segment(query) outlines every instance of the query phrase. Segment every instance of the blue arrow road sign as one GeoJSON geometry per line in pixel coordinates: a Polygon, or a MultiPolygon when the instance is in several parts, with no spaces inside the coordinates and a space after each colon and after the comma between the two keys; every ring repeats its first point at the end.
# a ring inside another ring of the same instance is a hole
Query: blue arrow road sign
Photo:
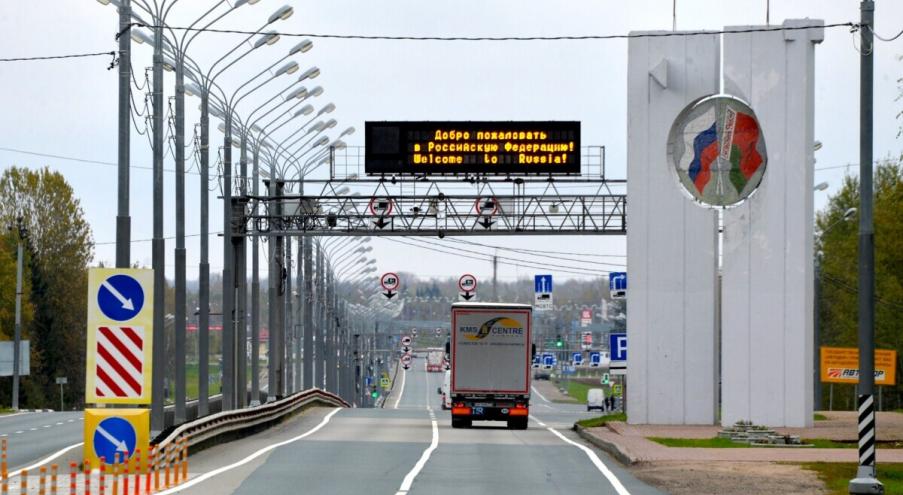
{"type": "Polygon", "coordinates": [[[554,356],[550,354],[544,354],[543,357],[543,365],[546,366],[553,366],[554,364],[554,356]]]}
{"type": "Polygon", "coordinates": [[[610,291],[627,291],[627,272],[610,272],[609,275],[609,279],[610,291]]]}
{"type": "Polygon", "coordinates": [[[610,353],[611,361],[626,361],[627,357],[627,337],[626,333],[613,333],[609,335],[610,353]]]}
{"type": "Polygon", "coordinates": [[[142,309],[144,302],[144,292],[139,282],[131,276],[120,274],[111,276],[102,282],[97,294],[97,304],[105,316],[116,321],[126,321],[135,317],[142,309]]]}
{"type": "Polygon", "coordinates": [[[574,352],[572,355],[572,361],[574,365],[581,365],[583,361],[583,354],[579,352],[574,352]]]}
{"type": "Polygon", "coordinates": [[[113,416],[105,419],[100,422],[94,432],[93,444],[96,456],[104,458],[107,464],[111,464],[115,461],[115,456],[118,452],[121,460],[132,455],[136,446],[137,436],[134,427],[125,419],[121,417],[113,416]]]}
{"type": "Polygon", "coordinates": [[[551,274],[547,274],[545,275],[535,275],[534,279],[535,281],[535,293],[541,294],[542,293],[553,293],[553,283],[551,274]]]}
{"type": "Polygon", "coordinates": [[[597,366],[601,364],[601,353],[599,352],[591,352],[590,355],[590,364],[594,366],[597,366]]]}

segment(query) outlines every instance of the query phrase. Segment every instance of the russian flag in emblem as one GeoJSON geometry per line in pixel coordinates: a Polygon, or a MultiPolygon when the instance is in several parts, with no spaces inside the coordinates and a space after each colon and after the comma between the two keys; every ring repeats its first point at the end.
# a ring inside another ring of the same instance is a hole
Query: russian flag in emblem
{"type": "Polygon", "coordinates": [[[681,159],[681,168],[687,170],[688,176],[698,191],[702,193],[712,176],[712,166],[719,156],[718,141],[718,134],[714,109],[709,109],[687,124],[684,131],[684,153],[681,159]]]}

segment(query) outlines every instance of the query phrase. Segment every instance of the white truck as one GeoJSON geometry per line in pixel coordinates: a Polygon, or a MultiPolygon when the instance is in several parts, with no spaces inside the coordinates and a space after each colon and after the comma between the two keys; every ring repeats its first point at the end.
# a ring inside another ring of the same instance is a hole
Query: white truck
{"type": "Polygon", "coordinates": [[[531,385],[531,363],[534,350],[532,343],[532,309],[531,305],[496,303],[454,303],[452,307],[451,321],[452,331],[450,346],[451,360],[451,373],[450,396],[453,428],[469,428],[474,420],[506,421],[509,429],[526,429],[528,424],[529,404],[531,385]]]}

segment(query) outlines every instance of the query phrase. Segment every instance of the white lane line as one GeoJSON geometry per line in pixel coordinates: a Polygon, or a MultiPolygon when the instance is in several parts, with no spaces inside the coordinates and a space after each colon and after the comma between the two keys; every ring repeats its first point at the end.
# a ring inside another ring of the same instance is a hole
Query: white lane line
{"type": "Polygon", "coordinates": [[[37,431],[37,428],[29,428],[29,431],[37,431]]]}
{"type": "Polygon", "coordinates": [[[0,420],[7,418],[9,418],[27,414],[34,414],[31,412],[19,412],[17,413],[16,413],[0,415],[0,420]]]}
{"type": "Polygon", "coordinates": [[[57,422],[56,425],[62,425],[65,423],[61,422],[57,422]]]}
{"type": "Polygon", "coordinates": [[[402,370],[402,375],[401,386],[398,395],[397,395],[395,404],[393,408],[397,409],[403,393],[404,391],[405,384],[406,370],[402,370]]]}
{"type": "Polygon", "coordinates": [[[588,456],[590,460],[595,466],[605,477],[619,495],[630,495],[629,492],[618,479],[599,458],[594,451],[585,446],[568,439],[555,429],[547,426],[537,418],[531,415],[530,418],[534,420],[536,423],[545,428],[563,441],[583,451],[588,456]]]}
{"type": "Polygon", "coordinates": [[[432,437],[430,445],[423,453],[418,461],[409,473],[405,476],[399,489],[395,495],[406,495],[410,489],[413,482],[428,461],[432,453],[437,447],[439,442],[438,425],[434,412],[429,405],[429,378],[427,374],[427,405],[426,407],[430,417],[432,430],[432,437]]]}
{"type": "Polygon", "coordinates": [[[21,430],[17,431],[16,430],[15,434],[20,434],[24,432],[21,430]]]}
{"type": "Polygon", "coordinates": [[[326,425],[334,415],[338,413],[342,408],[335,408],[333,411],[326,415],[320,423],[306,432],[302,434],[287,440],[269,445],[234,463],[216,469],[203,474],[184,483],[175,487],[157,493],[157,495],[165,495],[177,493],[225,472],[241,466],[248,463],[264,454],[277,448],[300,440],[318,431],[326,425]]]}
{"type": "Polygon", "coordinates": [[[532,391],[543,401],[547,403],[550,403],[550,401],[543,396],[536,388],[531,386],[532,391]]]}
{"type": "Polygon", "coordinates": [[[79,443],[68,446],[56,452],[32,465],[9,473],[7,477],[11,478],[20,475],[23,470],[33,471],[43,465],[61,456],[70,450],[78,447],[83,446],[83,442],[79,442],[79,443]]]}

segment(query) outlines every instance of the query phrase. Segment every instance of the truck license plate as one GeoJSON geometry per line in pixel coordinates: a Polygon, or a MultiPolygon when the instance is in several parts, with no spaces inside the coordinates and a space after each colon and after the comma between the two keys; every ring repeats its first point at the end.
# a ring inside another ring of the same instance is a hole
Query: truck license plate
{"type": "Polygon", "coordinates": [[[473,404],[478,407],[490,407],[494,404],[490,403],[478,403],[480,402],[473,404]]]}

